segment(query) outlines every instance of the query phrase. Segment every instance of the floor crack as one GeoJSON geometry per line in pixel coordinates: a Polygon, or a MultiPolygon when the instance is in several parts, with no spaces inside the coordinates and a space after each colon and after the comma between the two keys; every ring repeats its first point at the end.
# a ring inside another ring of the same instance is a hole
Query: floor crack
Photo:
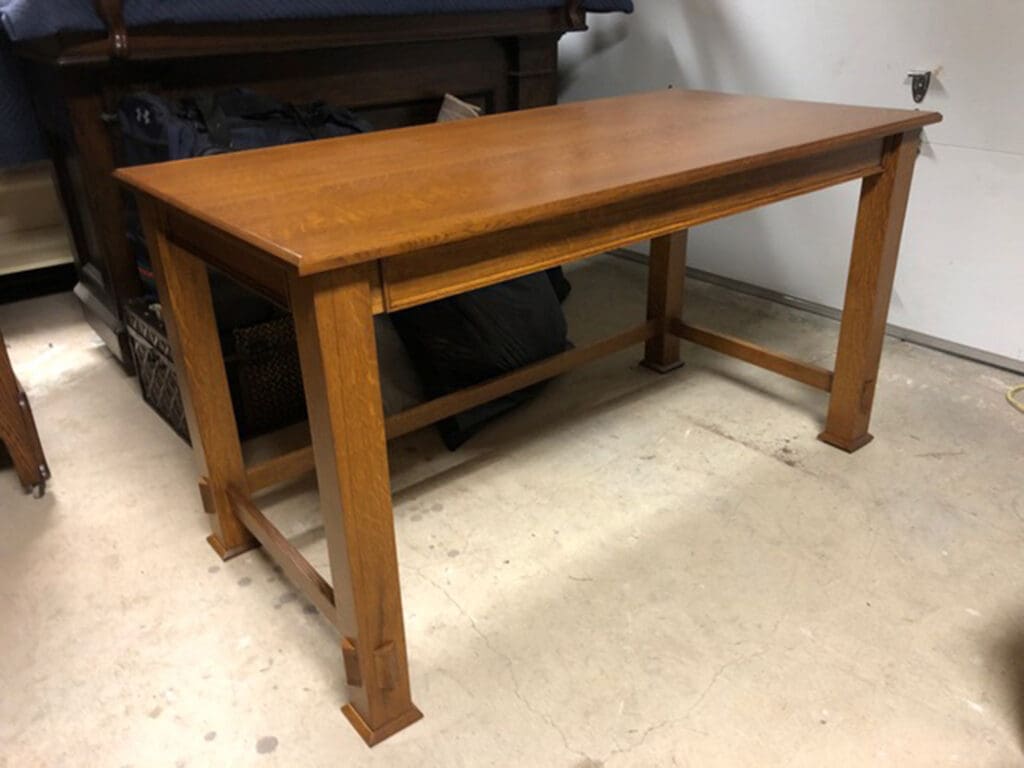
{"type": "MultiPolygon", "coordinates": [[[[680,726],[698,709],[710,692],[727,669],[750,661],[767,653],[767,648],[735,658],[720,665],[692,704],[679,717],[666,719],[645,729],[638,740],[628,747],[614,749],[600,764],[606,763],[618,755],[630,753],[641,746],[650,734],[668,726],[680,726]]],[[[688,726],[682,726],[687,730],[700,735],[709,736],[707,732],[688,726]]]]}
{"type": "MultiPolygon", "coordinates": [[[[602,766],[614,757],[631,752],[641,746],[651,734],[665,727],[681,725],[698,709],[722,676],[728,669],[750,661],[767,653],[768,649],[764,649],[737,657],[720,665],[692,704],[679,717],[666,719],[646,728],[636,742],[626,747],[613,749],[604,760],[596,760],[571,745],[566,734],[549,714],[536,708],[522,692],[515,671],[515,663],[513,659],[494,645],[486,634],[481,630],[473,616],[457,601],[443,585],[423,572],[427,566],[413,569],[420,577],[440,591],[469,623],[472,629],[491,653],[501,660],[508,670],[515,696],[531,713],[539,718],[558,735],[567,751],[581,758],[583,765],[602,766]]],[[[682,726],[687,730],[707,737],[707,732],[688,726],[682,726]]],[[[774,635],[785,617],[780,617],[770,634],[774,635]]]]}
{"type": "Polygon", "coordinates": [[[578,756],[588,765],[594,762],[589,756],[571,746],[566,734],[548,714],[536,708],[532,704],[522,693],[519,682],[515,673],[515,662],[511,657],[493,645],[488,636],[480,629],[472,615],[454,598],[444,586],[423,572],[425,567],[414,569],[419,576],[439,590],[458,611],[464,617],[468,620],[474,633],[479,637],[491,653],[502,660],[508,670],[515,696],[529,711],[540,719],[558,734],[566,750],[578,756]]]}

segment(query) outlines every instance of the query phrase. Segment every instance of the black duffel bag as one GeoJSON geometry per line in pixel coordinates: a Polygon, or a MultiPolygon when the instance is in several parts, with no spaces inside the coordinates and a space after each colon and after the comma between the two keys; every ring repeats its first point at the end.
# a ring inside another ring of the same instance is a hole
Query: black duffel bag
{"type": "Polygon", "coordinates": [[[236,89],[213,94],[203,93],[173,101],[148,93],[133,94],[122,99],[118,115],[124,141],[124,164],[132,165],[181,159],[348,135],[372,130],[371,124],[347,110],[333,107],[321,102],[299,105],[283,102],[269,96],[251,91],[236,89]]]}
{"type": "MultiPolygon", "coordinates": [[[[418,371],[424,391],[428,397],[439,397],[504,374],[566,350],[569,346],[566,321],[552,275],[536,273],[395,313],[390,316],[418,371]]],[[[438,426],[442,438],[449,450],[455,450],[489,421],[532,398],[544,384],[539,384],[513,393],[439,422],[438,426]]]]}
{"type": "MultiPolygon", "coordinates": [[[[247,90],[235,89],[214,94],[202,93],[174,100],[144,92],[123,97],[118,112],[118,120],[122,135],[121,165],[128,166],[169,161],[362,133],[372,130],[371,124],[347,110],[330,106],[322,102],[298,105],[282,102],[270,96],[247,90]]],[[[218,279],[215,288],[225,324],[234,325],[262,321],[257,310],[265,305],[251,302],[218,279]]],[[[155,293],[150,261],[133,199],[127,206],[127,235],[142,281],[150,293],[155,293]]]]}

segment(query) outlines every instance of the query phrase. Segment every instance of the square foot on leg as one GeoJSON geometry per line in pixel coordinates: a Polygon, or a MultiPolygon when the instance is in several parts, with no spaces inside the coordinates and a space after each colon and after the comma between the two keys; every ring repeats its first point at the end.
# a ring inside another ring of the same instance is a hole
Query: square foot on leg
{"type": "Polygon", "coordinates": [[[217,554],[223,562],[238,556],[259,546],[259,542],[254,539],[249,543],[229,550],[222,543],[214,533],[207,537],[206,541],[217,554]]]}
{"type": "Polygon", "coordinates": [[[852,440],[848,440],[832,435],[826,431],[819,434],[818,439],[828,444],[838,448],[848,453],[853,453],[866,445],[873,440],[873,435],[866,433],[859,437],[852,440]]]}
{"type": "Polygon", "coordinates": [[[666,374],[681,368],[685,366],[685,362],[679,361],[667,364],[661,364],[652,362],[645,360],[641,360],[640,365],[653,371],[660,374],[666,374]]]}
{"type": "Polygon", "coordinates": [[[422,712],[413,705],[404,713],[373,730],[351,704],[345,704],[341,709],[343,713],[357,732],[370,747],[374,746],[419,720],[423,717],[422,712]]]}

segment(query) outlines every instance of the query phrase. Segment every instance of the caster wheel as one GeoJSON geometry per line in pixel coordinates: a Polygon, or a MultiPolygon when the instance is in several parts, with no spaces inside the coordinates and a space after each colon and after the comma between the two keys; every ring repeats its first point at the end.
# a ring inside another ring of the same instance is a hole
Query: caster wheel
{"type": "Polygon", "coordinates": [[[36,484],[31,487],[31,493],[34,498],[38,499],[43,497],[45,493],[46,487],[45,481],[43,481],[37,484],[36,484]]]}

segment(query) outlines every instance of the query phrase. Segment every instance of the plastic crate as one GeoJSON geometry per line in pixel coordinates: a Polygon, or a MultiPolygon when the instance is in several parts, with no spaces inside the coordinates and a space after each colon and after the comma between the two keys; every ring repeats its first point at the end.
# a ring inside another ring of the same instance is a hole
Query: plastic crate
{"type": "MultiPolygon", "coordinates": [[[[288,315],[226,332],[222,337],[228,381],[240,437],[246,439],[296,423],[307,418],[292,318],[288,315]]],[[[177,376],[158,305],[144,299],[137,299],[126,304],[126,322],[133,357],[144,400],[186,441],[190,442],[177,376]]]]}

